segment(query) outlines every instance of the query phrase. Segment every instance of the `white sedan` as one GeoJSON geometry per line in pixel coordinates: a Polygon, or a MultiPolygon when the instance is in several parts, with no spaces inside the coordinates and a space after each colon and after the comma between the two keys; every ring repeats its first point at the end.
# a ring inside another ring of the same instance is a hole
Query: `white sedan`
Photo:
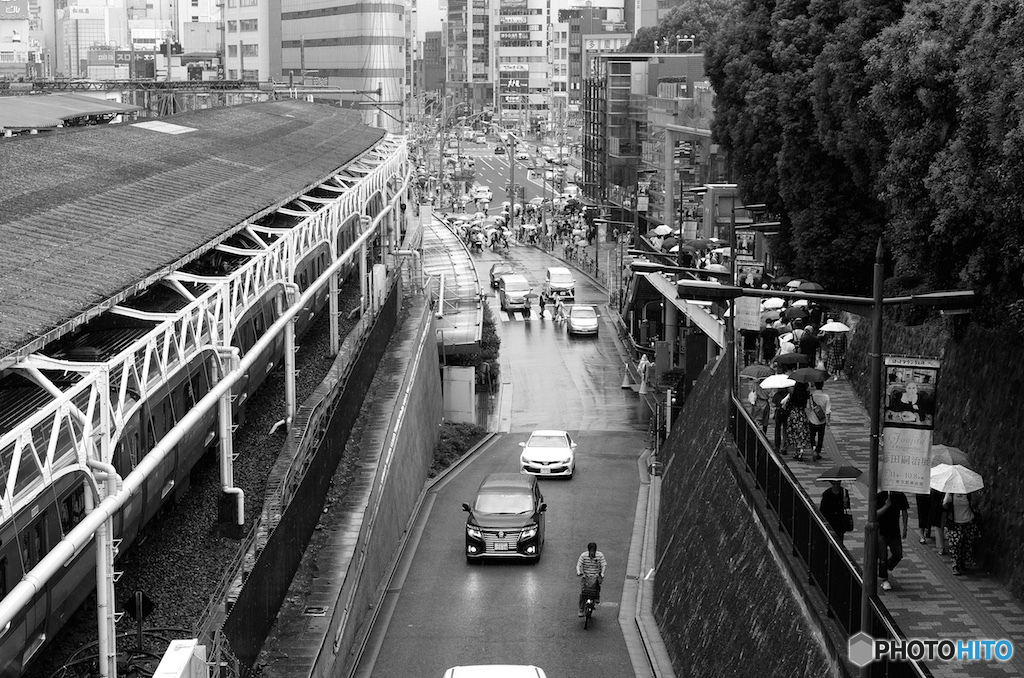
{"type": "Polygon", "coordinates": [[[521,473],[542,476],[558,476],[571,478],[575,470],[575,449],[577,445],[565,430],[535,430],[531,435],[528,441],[519,443],[522,448],[520,459],[521,465],[521,473]]]}
{"type": "Polygon", "coordinates": [[[526,151],[518,151],[515,155],[516,160],[530,160],[530,154],[526,151]]]}

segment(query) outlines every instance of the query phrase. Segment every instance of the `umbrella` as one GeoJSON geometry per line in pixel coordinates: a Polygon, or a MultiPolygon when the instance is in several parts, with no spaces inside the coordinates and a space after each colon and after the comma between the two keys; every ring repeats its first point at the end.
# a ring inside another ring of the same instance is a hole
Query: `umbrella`
{"type": "Polygon", "coordinates": [[[649,236],[651,234],[658,236],[664,236],[669,234],[673,231],[669,226],[662,224],[649,231],[648,232],[649,236]]]}
{"type": "Polygon", "coordinates": [[[939,464],[956,465],[969,466],[971,462],[969,455],[958,448],[939,444],[935,444],[931,446],[931,466],[935,466],[939,464]]]}
{"type": "Polygon", "coordinates": [[[965,494],[982,489],[984,485],[982,477],[974,471],[961,465],[938,464],[932,468],[930,484],[931,488],[942,492],[965,494]]]}
{"type": "Polygon", "coordinates": [[[809,367],[794,370],[789,373],[789,377],[797,382],[810,383],[822,382],[827,381],[830,375],[825,371],[820,369],[809,367]]]}
{"type": "Polygon", "coordinates": [[[807,306],[809,302],[808,301],[807,299],[799,299],[793,303],[794,308],[795,307],[803,307],[807,306]]]}
{"type": "Polygon", "coordinates": [[[768,310],[781,309],[786,303],[784,299],[776,297],[767,299],[762,302],[761,306],[763,310],[768,310]]]}
{"type": "Polygon", "coordinates": [[[779,312],[774,310],[762,313],[760,317],[760,322],[762,326],[765,322],[765,321],[769,319],[773,321],[778,320],[779,316],[779,312]]]}
{"type": "Polygon", "coordinates": [[[805,354],[797,353],[788,353],[775,357],[775,362],[782,365],[795,364],[793,365],[802,364],[809,364],[809,359],[805,354]]]}
{"type": "Polygon", "coordinates": [[[535,197],[529,201],[529,204],[536,206],[541,206],[545,200],[541,197],[535,197]]]}
{"type": "Polygon", "coordinates": [[[855,480],[862,474],[861,470],[855,467],[847,465],[835,465],[817,477],[817,481],[834,481],[855,480]]]}
{"type": "Polygon", "coordinates": [[[809,317],[809,313],[804,308],[794,306],[789,308],[784,312],[783,317],[789,319],[805,319],[809,317]]]}
{"type": "Polygon", "coordinates": [[[670,235],[663,240],[662,246],[663,248],[668,247],[678,247],[678,238],[670,235]]]}
{"type": "Polygon", "coordinates": [[[775,371],[767,365],[759,364],[754,364],[746,367],[741,371],[739,376],[744,378],[759,379],[773,375],[775,371]]]}
{"type": "Polygon", "coordinates": [[[729,269],[727,266],[720,264],[710,264],[704,269],[710,272],[729,273],[729,269]]]}
{"type": "Polygon", "coordinates": [[[787,332],[782,334],[778,337],[780,342],[791,342],[793,339],[793,332],[787,332]]]}
{"type": "Polygon", "coordinates": [[[786,287],[794,290],[798,288],[798,287],[804,282],[798,279],[794,279],[786,283],[786,287]]]}
{"type": "Polygon", "coordinates": [[[785,285],[794,279],[793,277],[784,275],[773,279],[773,283],[779,285],[785,285]]]}
{"type": "Polygon", "coordinates": [[[679,245],[675,245],[671,247],[670,246],[669,253],[678,253],[679,249],[679,245]]]}
{"type": "Polygon", "coordinates": [[[699,239],[691,239],[686,241],[683,243],[692,247],[696,250],[706,250],[710,244],[707,240],[699,239]]]}
{"type": "Polygon", "coordinates": [[[773,374],[760,382],[760,386],[765,389],[786,388],[795,385],[796,382],[788,378],[788,376],[783,374],[773,374]]]}
{"type": "Polygon", "coordinates": [[[713,250],[713,252],[723,256],[731,256],[731,248],[727,247],[721,247],[713,250]]]}
{"type": "Polygon", "coordinates": [[[797,291],[812,292],[824,292],[824,287],[816,282],[805,281],[800,283],[797,287],[797,291]]]}
{"type": "Polygon", "coordinates": [[[685,243],[677,246],[680,250],[695,254],[698,250],[691,245],[685,243]]]}
{"type": "Polygon", "coordinates": [[[475,217],[483,219],[487,216],[484,212],[479,211],[475,213],[475,217]]]}
{"type": "Polygon", "coordinates": [[[850,331],[850,327],[841,322],[829,320],[819,330],[823,332],[845,332],[850,331]]]}

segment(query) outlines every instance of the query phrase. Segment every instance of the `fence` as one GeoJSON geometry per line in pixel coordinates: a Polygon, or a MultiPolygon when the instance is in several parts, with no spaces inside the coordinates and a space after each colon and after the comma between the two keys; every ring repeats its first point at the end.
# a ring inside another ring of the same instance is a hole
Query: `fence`
{"type": "MultiPolygon", "coordinates": [[[[838,541],[796,478],[776,454],[766,436],[752,420],[739,401],[733,398],[731,402],[730,423],[732,435],[740,457],[768,505],[778,517],[778,528],[791,540],[794,557],[801,559],[808,569],[810,583],[819,588],[826,601],[828,616],[836,620],[847,637],[861,631],[861,613],[862,579],[861,572],[849,553],[838,541]]],[[[932,675],[925,665],[917,661],[895,662],[886,660],[870,664],[870,675],[874,678],[924,678],[932,675]]],[[[871,605],[871,636],[877,638],[905,638],[889,612],[874,599],[871,605]]]]}

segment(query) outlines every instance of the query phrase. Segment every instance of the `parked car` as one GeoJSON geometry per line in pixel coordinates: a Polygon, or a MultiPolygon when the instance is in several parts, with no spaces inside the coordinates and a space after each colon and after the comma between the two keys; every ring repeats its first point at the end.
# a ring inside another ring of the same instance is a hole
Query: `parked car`
{"type": "Polygon", "coordinates": [[[558,298],[562,299],[563,303],[571,303],[575,298],[575,280],[572,272],[567,267],[550,267],[546,269],[545,279],[542,289],[542,294],[547,302],[552,303],[558,298]]]}
{"type": "Polygon", "coordinates": [[[583,304],[574,304],[568,307],[566,325],[568,334],[573,335],[575,334],[598,335],[598,321],[599,315],[595,306],[583,304]]]}
{"type": "Polygon", "coordinates": [[[545,534],[545,514],[547,506],[535,477],[506,472],[488,474],[482,482],[472,505],[462,503],[462,509],[468,513],[465,540],[465,554],[468,562],[473,562],[486,557],[539,560],[545,534]]]}
{"type": "Polygon", "coordinates": [[[491,287],[495,289],[499,288],[499,283],[502,276],[515,273],[515,267],[511,263],[502,261],[493,264],[489,273],[491,287]]]}
{"type": "Polygon", "coordinates": [[[527,441],[519,444],[523,449],[520,457],[521,473],[531,475],[572,477],[575,471],[575,450],[577,445],[565,430],[534,430],[527,441]]]}
{"type": "Polygon", "coordinates": [[[517,310],[523,310],[527,316],[530,312],[530,299],[528,295],[532,292],[532,288],[526,278],[519,274],[509,274],[501,277],[499,281],[498,291],[500,308],[504,311],[517,310]]]}

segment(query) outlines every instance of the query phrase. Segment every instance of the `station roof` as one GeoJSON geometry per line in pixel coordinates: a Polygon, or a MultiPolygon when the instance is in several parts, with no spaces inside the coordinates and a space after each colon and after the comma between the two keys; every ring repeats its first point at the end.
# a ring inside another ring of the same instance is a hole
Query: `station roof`
{"type": "Polygon", "coordinates": [[[358,112],[327,105],[290,100],[202,110],[131,124],[77,128],[41,135],[15,137],[0,141],[0,240],[5,246],[0,262],[0,367],[58,337],[106,309],[114,301],[147,286],[202,254],[238,229],[243,222],[273,211],[327,178],[377,143],[386,131],[366,126],[358,112]]]}
{"type": "Polygon", "coordinates": [[[142,111],[142,107],[121,103],[83,94],[62,93],[51,94],[8,96],[0,97],[0,130],[24,130],[57,128],[62,125],[65,121],[82,117],[142,111]]]}

